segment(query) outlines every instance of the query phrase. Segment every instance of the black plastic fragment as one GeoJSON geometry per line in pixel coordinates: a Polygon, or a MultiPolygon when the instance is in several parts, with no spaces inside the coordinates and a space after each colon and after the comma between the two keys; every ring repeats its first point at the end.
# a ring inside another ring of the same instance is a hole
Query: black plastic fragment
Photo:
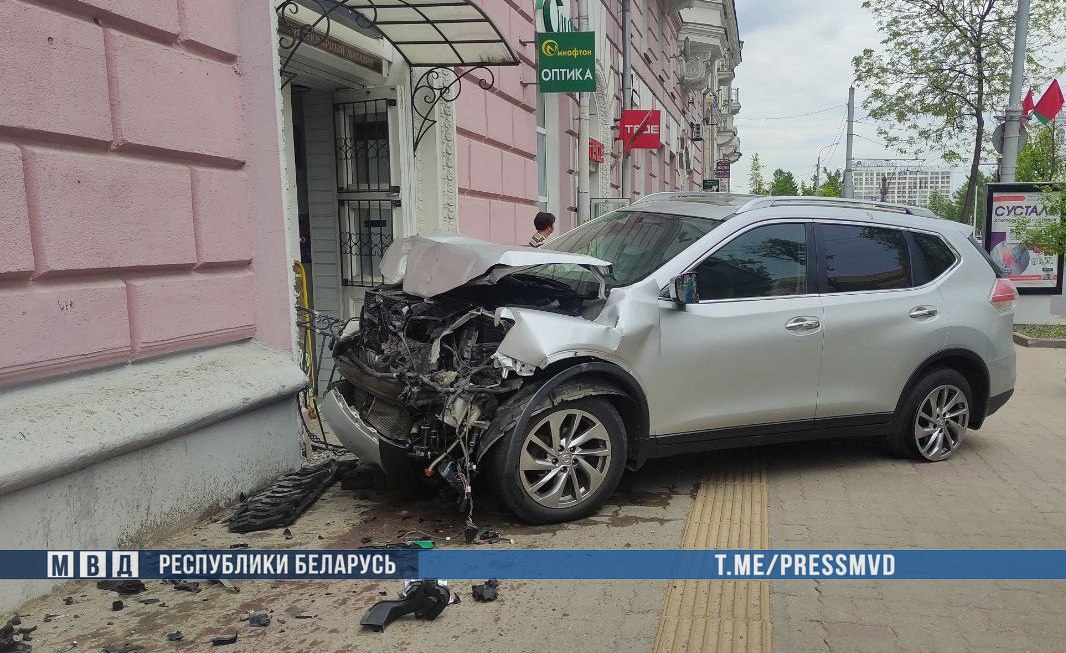
{"type": "Polygon", "coordinates": [[[467,525],[464,529],[464,533],[465,539],[466,544],[472,544],[476,541],[478,534],[478,530],[476,526],[471,525],[467,525]]]}
{"type": "Polygon", "coordinates": [[[181,591],[187,591],[197,593],[201,591],[199,582],[193,581],[179,581],[174,583],[174,589],[181,591]]]}
{"type": "Polygon", "coordinates": [[[270,625],[271,621],[269,614],[262,612],[254,612],[248,615],[248,622],[250,626],[261,627],[265,627],[270,625]]]}
{"type": "Polygon", "coordinates": [[[498,597],[498,588],[499,584],[498,580],[491,579],[482,584],[472,586],[473,599],[477,602],[488,602],[495,601],[498,597]]]}
{"type": "Polygon", "coordinates": [[[103,580],[97,582],[97,588],[117,592],[123,595],[130,595],[139,593],[147,589],[145,585],[141,580],[129,579],[123,580],[103,580]]]}
{"type": "Polygon", "coordinates": [[[112,611],[118,611],[122,610],[125,606],[122,600],[115,600],[112,604],[112,611]]]}
{"type": "Polygon", "coordinates": [[[334,480],[337,470],[337,461],[330,459],[321,463],[303,468],[280,477],[268,488],[248,498],[240,505],[229,520],[229,531],[239,533],[244,533],[291,525],[302,512],[313,503],[334,480]]]}
{"type": "Polygon", "coordinates": [[[8,620],[6,624],[0,627],[0,652],[7,653],[30,653],[32,649],[31,645],[27,643],[33,639],[31,635],[37,628],[37,626],[29,627],[21,627],[21,618],[16,616],[8,620]]]}
{"type": "Polygon", "coordinates": [[[360,622],[364,626],[379,632],[384,630],[387,625],[399,617],[413,613],[417,619],[434,620],[450,602],[451,593],[448,587],[441,585],[434,580],[420,580],[410,584],[405,595],[397,600],[381,601],[371,606],[360,622]]]}
{"type": "Polygon", "coordinates": [[[226,636],[217,636],[211,639],[212,645],[216,646],[231,645],[236,643],[238,638],[238,633],[234,632],[232,635],[226,636]]]}
{"type": "Polygon", "coordinates": [[[183,639],[183,634],[179,631],[172,631],[174,632],[166,633],[166,637],[168,641],[179,641],[183,639]]]}
{"type": "Polygon", "coordinates": [[[72,596],[68,596],[63,598],[63,603],[66,605],[71,605],[75,603],[75,601],[73,597],[72,596]]]}

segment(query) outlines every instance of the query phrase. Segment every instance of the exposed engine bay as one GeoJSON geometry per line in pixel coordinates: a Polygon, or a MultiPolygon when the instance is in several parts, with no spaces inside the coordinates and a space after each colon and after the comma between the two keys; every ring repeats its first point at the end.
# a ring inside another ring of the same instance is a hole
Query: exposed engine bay
{"type": "Polygon", "coordinates": [[[497,349],[514,322],[496,313],[500,307],[523,307],[578,317],[595,315],[604,305],[595,292],[584,295],[547,277],[515,273],[488,285],[465,285],[427,299],[405,293],[399,285],[379,287],[366,293],[358,332],[338,341],[334,350],[335,365],[345,381],[337,387],[350,407],[381,436],[381,464],[388,475],[410,478],[413,472],[454,491],[469,519],[472,513],[471,478],[478,472],[475,456],[480,440],[492,423],[502,403],[522,388],[536,372],[530,365],[517,369],[496,357],[497,349]]]}

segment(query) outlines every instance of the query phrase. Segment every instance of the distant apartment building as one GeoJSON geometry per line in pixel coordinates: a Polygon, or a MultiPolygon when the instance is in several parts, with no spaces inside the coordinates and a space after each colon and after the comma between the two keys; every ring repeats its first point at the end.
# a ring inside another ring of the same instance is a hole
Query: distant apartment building
{"type": "Polygon", "coordinates": [[[912,162],[885,160],[862,160],[856,162],[854,173],[855,198],[877,200],[923,207],[928,207],[931,194],[938,193],[946,198],[951,193],[951,169],[947,167],[929,167],[916,165],[912,162]]]}

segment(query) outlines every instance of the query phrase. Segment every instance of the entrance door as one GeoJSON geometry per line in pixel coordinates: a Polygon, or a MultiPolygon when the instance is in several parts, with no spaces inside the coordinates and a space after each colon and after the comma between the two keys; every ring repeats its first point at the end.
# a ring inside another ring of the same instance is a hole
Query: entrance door
{"type": "Polygon", "coordinates": [[[399,178],[398,157],[394,157],[396,100],[394,88],[379,91],[354,91],[337,93],[334,98],[337,167],[338,213],[341,262],[342,301],[345,318],[359,317],[366,289],[382,283],[380,263],[383,254],[398,233],[397,228],[400,221],[399,178]]]}

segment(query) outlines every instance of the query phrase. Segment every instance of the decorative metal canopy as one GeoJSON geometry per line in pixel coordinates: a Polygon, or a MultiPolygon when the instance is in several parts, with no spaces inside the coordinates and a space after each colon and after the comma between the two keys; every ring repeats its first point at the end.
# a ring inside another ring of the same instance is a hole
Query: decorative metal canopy
{"type": "Polygon", "coordinates": [[[518,65],[520,60],[499,29],[483,10],[471,0],[285,0],[275,7],[280,21],[284,22],[286,14],[298,17],[302,9],[307,9],[307,18],[297,28],[279,32],[279,46],[288,52],[281,66],[283,85],[294,77],[287,68],[300,45],[317,37],[328,37],[333,21],[349,24],[379,34],[393,45],[411,69],[427,68],[412,85],[412,106],[417,119],[414,131],[414,150],[435,123],[434,109],[440,101],[453,102],[460,94],[463,79],[475,71],[483,73],[484,77],[475,77],[480,88],[489,89],[494,85],[494,75],[487,66],[518,65]]]}

